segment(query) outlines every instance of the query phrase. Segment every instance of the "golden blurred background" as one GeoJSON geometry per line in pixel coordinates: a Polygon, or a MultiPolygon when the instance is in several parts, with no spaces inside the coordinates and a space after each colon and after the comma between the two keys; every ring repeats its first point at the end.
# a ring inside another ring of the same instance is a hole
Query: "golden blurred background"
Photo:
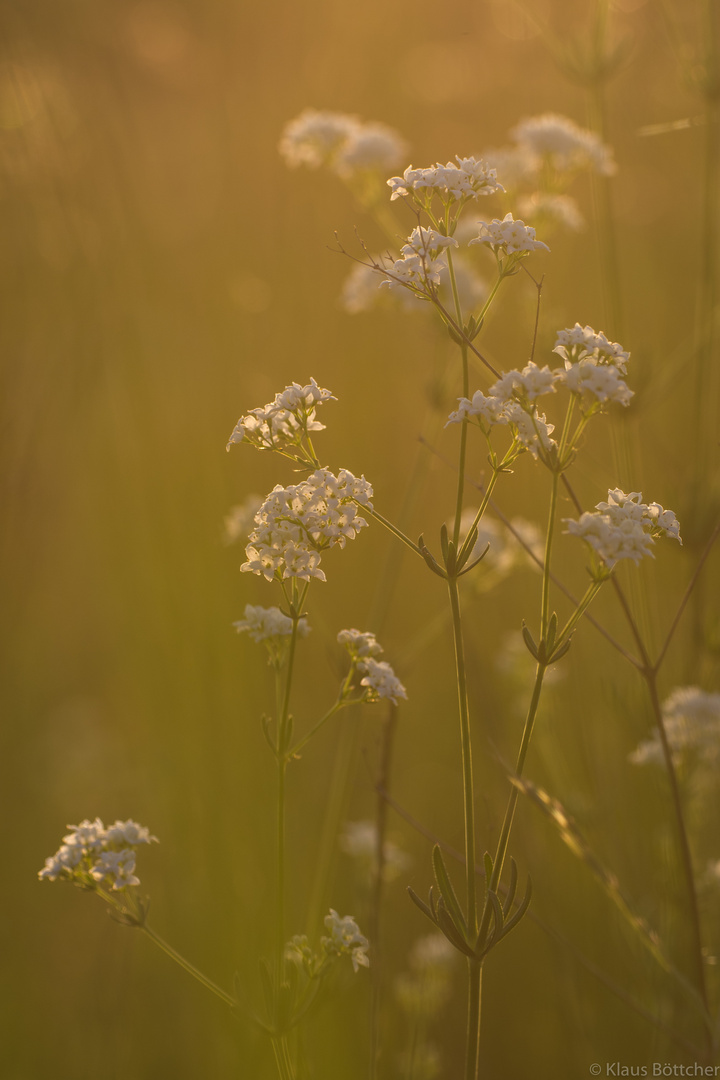
{"type": "MultiPolygon", "coordinates": [[[[508,0],[341,4],[333,0],[261,5],[223,0],[128,0],[124,3],[38,0],[1,9],[0,124],[2,319],[3,781],[6,865],[3,922],[2,1076],[8,1080],[263,1078],[275,1075],[266,1041],[178,970],[139,934],[113,923],[94,898],[35,877],[71,821],[134,817],[162,840],[142,854],[139,871],[157,931],[225,988],[236,970],[255,994],[259,954],[270,952],[275,770],[259,725],[273,685],[258,651],[231,630],[247,603],[277,603],[266,583],[238,572],[242,551],[223,543],[223,519],[233,504],[291,478],[275,460],[224,444],[238,416],[292,382],[315,378],[339,397],[323,417],[322,456],[373,481],[377,508],[392,518],[417,454],[431,395],[453,346],[426,319],[387,311],[349,316],[337,301],[350,265],[335,251],[334,231],[351,248],[355,227],[373,249],[383,237],[346,188],[327,172],[289,171],[276,151],[282,127],[305,107],[340,110],[388,123],[404,134],[415,166],[502,145],[519,119],[551,110],[590,123],[598,101],[562,59],[582,57],[596,14],[596,4],[528,0],[533,19],[508,0]]],[[[573,480],[588,507],[619,483],[681,512],[687,508],[694,442],[691,361],[702,233],[703,97],[693,80],[707,40],[703,2],[613,0],[607,11],[609,41],[622,46],[617,72],[602,87],[607,129],[619,166],[612,188],[623,325],[609,325],[595,232],[557,234],[547,259],[540,334],[546,363],[556,328],[589,322],[632,351],[631,385],[638,392],[623,429],[634,454],[632,476],[614,474],[610,422],[590,440],[573,480]]],[[[585,1076],[591,1061],[686,1061],[689,1055],[617,997],[578,960],[574,947],[691,1039],[695,1026],[591,876],[534,808],[524,805],[512,849],[535,880],[534,914],[571,944],[529,920],[487,962],[482,1053],[488,1075],[514,1080],[585,1076]]],[[[664,777],[626,760],[652,726],[640,679],[590,627],[582,626],[571,662],[546,699],[527,772],[569,808],[594,848],[685,970],[684,902],[664,777]]],[[[410,696],[401,710],[392,777],[394,797],[430,830],[462,848],[461,782],[451,656],[440,584],[404,558],[381,638],[410,696]]],[[[493,592],[467,596],[472,696],[485,720],[475,733],[480,843],[494,844],[506,793],[504,763],[515,755],[526,692],[495,662],[509,635],[537,611],[538,580],[529,570],[493,592]]],[[[333,771],[348,753],[354,764],[344,812],[349,821],[372,817],[382,708],[342,715],[291,770],[289,922],[303,925],[333,771]]],[[[338,628],[366,625],[389,541],[374,525],[356,546],[327,559],[328,585],[315,587],[295,710],[308,721],[333,699],[338,628]]],[[[430,880],[429,841],[393,814],[390,835],[413,859],[408,871],[387,889],[383,1078],[404,1076],[396,1060],[405,1036],[391,985],[426,924],[405,896],[405,882],[425,896],[430,880]]],[[[319,1078],[351,1080],[367,1075],[368,981],[361,971],[324,1007],[307,1034],[319,1078]]],[[[686,548],[667,546],[634,577],[644,584],[644,623],[659,646],[695,562],[703,516],[691,508],[686,548]]],[[[514,283],[482,339],[504,368],[525,360],[536,299],[527,282],[514,283]]],[[[453,504],[452,432],[442,433],[409,528],[434,538],[453,504]]],[[[690,680],[717,691],[717,652],[698,653],[684,622],[663,674],[662,693],[690,680]]],[[[460,967],[453,999],[437,1019],[443,1078],[461,1074],[465,1007],[460,967]]],[[[547,496],[540,470],[524,460],[500,501],[506,511],[542,523],[547,496]]],[[[348,856],[338,853],[325,904],[363,919],[366,902],[348,856]]],[[[696,866],[720,857],[714,802],[692,803],[696,866]]],[[[572,588],[582,587],[583,561],[563,538],[559,550],[572,588]]],[[[708,943],[720,941],[716,893],[703,898],[708,943]]],[[[611,595],[596,612],[618,636],[628,636],[611,595]]],[[[717,560],[703,575],[707,620],[717,600],[717,560]]],[[[590,183],[581,177],[573,192],[591,222],[590,183]]]]}

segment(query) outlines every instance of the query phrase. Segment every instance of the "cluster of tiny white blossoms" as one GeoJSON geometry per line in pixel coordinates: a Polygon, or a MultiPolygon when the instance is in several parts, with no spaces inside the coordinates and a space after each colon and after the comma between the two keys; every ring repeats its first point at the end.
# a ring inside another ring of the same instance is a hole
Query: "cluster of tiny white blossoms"
{"type": "Polygon", "coordinates": [[[224,519],[223,526],[223,534],[224,542],[229,545],[233,544],[239,540],[248,536],[252,528],[254,517],[263,501],[262,496],[253,492],[241,503],[231,507],[224,519]]]}
{"type": "Polygon", "coordinates": [[[339,956],[350,956],[355,973],[361,966],[369,967],[370,962],[367,953],[369,946],[368,939],[361,933],[357,924],[352,916],[340,917],[334,909],[330,909],[329,915],[325,917],[324,922],[329,935],[321,938],[319,954],[315,952],[310,945],[306,935],[296,935],[285,945],[285,958],[303,967],[309,978],[318,978],[323,976],[339,956]]]}
{"type": "Polygon", "coordinates": [[[534,403],[537,397],[554,390],[554,374],[546,367],[541,369],[532,361],[521,371],[513,370],[503,374],[485,395],[482,390],[475,392],[472,399],[459,398],[459,409],[450,414],[446,425],[463,422],[467,419],[477,417],[486,434],[495,425],[508,425],[518,444],[528,450],[537,458],[539,450],[548,451],[555,443],[550,436],[555,427],[548,423],[544,414],[538,413],[534,403]]]}
{"type": "Polygon", "coordinates": [[[592,131],[581,128],[567,117],[552,113],[547,113],[520,121],[510,133],[520,149],[542,160],[548,160],[556,170],[563,172],[586,168],[605,176],[613,175],[616,171],[611,149],[592,131]]]}
{"type": "Polygon", "coordinates": [[[394,288],[404,287],[423,295],[430,294],[431,286],[440,284],[441,273],[447,266],[444,252],[449,247],[458,247],[458,242],[452,237],[444,235],[433,229],[417,226],[412,232],[407,242],[401,249],[402,258],[396,261],[384,271],[388,276],[380,285],[394,288]]]}
{"type": "Polygon", "coordinates": [[[515,220],[509,211],[502,220],[496,219],[489,223],[480,222],[480,232],[478,236],[470,241],[470,245],[477,244],[487,244],[496,255],[502,252],[507,255],[522,254],[541,249],[550,250],[547,244],[536,239],[535,229],[524,224],[522,220],[515,220]]]}
{"type": "Polygon", "coordinates": [[[596,504],[596,512],[584,512],[578,521],[571,519],[564,519],[568,527],[566,531],[586,541],[602,559],[610,570],[620,559],[629,558],[637,563],[646,555],[653,557],[652,547],[655,537],[666,536],[682,543],[679,532],[679,524],[674,513],[665,509],[658,503],[644,504],[640,492],[623,493],[620,488],[608,490],[608,501],[596,504]]]}
{"type": "Polygon", "coordinates": [[[285,126],[281,138],[278,151],[290,167],[306,166],[314,169],[326,165],[346,180],[359,172],[370,170],[384,170],[394,167],[406,155],[407,143],[393,128],[379,122],[364,122],[355,116],[329,111],[320,111],[308,108],[285,126]]]}
{"type": "Polygon", "coordinates": [[[462,158],[456,155],[456,163],[448,162],[445,166],[439,163],[426,168],[414,168],[410,165],[402,175],[390,178],[387,183],[391,190],[391,201],[408,196],[412,197],[424,206],[432,199],[433,194],[437,194],[446,205],[454,200],[469,199],[504,191],[503,185],[497,181],[497,172],[484,161],[474,157],[462,158]]]}
{"type": "Polygon", "coordinates": [[[273,402],[252,410],[238,420],[226,446],[228,452],[232,445],[245,441],[259,449],[281,451],[299,447],[310,432],[324,430],[325,426],[316,420],[316,406],[330,400],[336,400],[330,391],[319,386],[312,377],[310,383],[304,386],[294,382],[276,395],[273,402]]]}
{"type": "Polygon", "coordinates": [[[357,924],[352,916],[341,917],[332,908],[323,921],[330,935],[321,938],[321,944],[327,955],[350,955],[354,971],[357,972],[360,966],[369,967],[370,962],[367,953],[369,946],[368,939],[361,933],[357,924]]]}
{"type": "MultiPolygon", "coordinates": [[[[346,822],[340,838],[340,849],[357,861],[366,882],[370,883],[373,879],[376,869],[377,861],[378,831],[376,822],[368,820],[346,822]]],[[[410,857],[391,840],[385,839],[383,843],[383,880],[389,882],[398,877],[409,866],[410,857]]]]}
{"type": "Polygon", "coordinates": [[[386,698],[396,705],[399,698],[407,699],[406,689],[397,677],[389,663],[374,659],[384,651],[371,632],[362,632],[355,629],[346,629],[339,632],[337,636],[338,643],[346,648],[350,656],[354,669],[363,675],[360,685],[365,688],[363,701],[373,703],[386,698]]]}
{"type": "MultiPolygon", "coordinates": [[[[662,712],[665,730],[675,763],[680,764],[689,753],[695,752],[701,760],[716,763],[720,752],[720,693],[710,693],[694,686],[676,688],[663,703],[662,712]]],[[[659,736],[656,732],[652,738],[641,743],[629,757],[633,764],[664,763],[664,756],[659,736]]]]}
{"type": "Polygon", "coordinates": [[[517,205],[520,212],[523,217],[529,216],[555,225],[559,225],[571,231],[576,232],[582,231],[585,226],[585,220],[574,199],[569,195],[547,192],[535,191],[528,195],[518,196],[517,205]]]}
{"type": "MultiPolygon", "coordinates": [[[[293,625],[293,620],[282,612],[276,605],[268,608],[246,604],[244,612],[244,619],[232,623],[238,633],[247,632],[253,641],[257,643],[285,638],[291,636],[293,625]]],[[[310,632],[310,627],[306,617],[301,617],[297,624],[297,631],[301,637],[306,637],[310,632]]]]}
{"type": "Polygon", "coordinates": [[[589,359],[615,367],[621,374],[625,374],[630,355],[618,342],[610,342],[603,332],[597,332],[590,326],[581,327],[578,322],[573,327],[558,331],[553,351],[559,355],[566,361],[566,365],[589,359]]]}
{"type": "Polygon", "coordinates": [[[357,478],[347,470],[341,469],[336,477],[328,468],[320,468],[299,484],[286,487],[277,485],[264,501],[255,517],[255,526],[246,549],[247,560],[240,570],[264,576],[268,581],[292,578],[326,580],[324,573],[319,567],[321,552],[332,546],[344,547],[347,540],[352,539],[368,522],[358,514],[358,504],[372,510],[373,487],[362,477],[357,478]]]}
{"type": "Polygon", "coordinates": [[[459,398],[459,408],[450,415],[446,424],[460,423],[475,417],[487,436],[494,425],[508,425],[517,441],[536,456],[541,449],[547,451],[554,443],[550,436],[554,428],[537,410],[536,399],[564,388],[578,397],[585,416],[590,415],[608,403],[614,402],[627,406],[634,395],[622,377],[630,355],[617,343],[611,343],[603,333],[576,324],[574,328],[558,331],[553,351],[565,359],[564,369],[550,369],[547,365],[541,368],[531,360],[522,370],[514,369],[505,373],[485,392],[478,390],[471,398],[459,398]]]}
{"type": "Polygon", "coordinates": [[[141,883],[135,875],[136,847],[157,841],[156,837],[150,835],[149,830],[131,820],[117,821],[106,829],[101,819],[97,818],[93,821],[85,820],[78,825],[67,825],[71,832],[63,838],[63,843],[56,853],[47,859],[44,868],[37,873],[41,880],[70,880],[90,888],[111,884],[112,891],[119,891],[129,886],[136,886],[141,883]]]}

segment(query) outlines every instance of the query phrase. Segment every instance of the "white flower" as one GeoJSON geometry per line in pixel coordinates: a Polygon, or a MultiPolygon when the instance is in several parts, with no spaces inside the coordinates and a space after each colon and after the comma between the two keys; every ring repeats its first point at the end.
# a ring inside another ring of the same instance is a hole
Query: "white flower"
{"type": "Polygon", "coordinates": [[[380,122],[364,122],[355,116],[329,111],[306,110],[284,127],[278,150],[290,167],[305,166],[316,168],[326,165],[344,179],[350,179],[359,172],[385,170],[394,167],[407,153],[407,144],[394,129],[380,122]]]}
{"type": "Polygon", "coordinates": [[[317,168],[328,161],[333,153],[351,136],[358,123],[356,118],[345,114],[328,111],[319,111],[309,108],[287,124],[283,131],[278,149],[281,155],[290,167],[305,165],[311,168],[317,168]]]}
{"type": "MultiPolygon", "coordinates": [[[[238,633],[247,632],[253,641],[260,642],[270,639],[277,639],[291,636],[294,621],[275,606],[267,608],[248,604],[245,608],[244,619],[233,623],[238,633]]],[[[310,633],[310,627],[306,618],[302,617],[298,620],[297,629],[300,636],[305,637],[310,633]]]]}
{"type": "Polygon", "coordinates": [[[371,508],[372,487],[363,477],[357,478],[347,470],[341,469],[337,477],[326,468],[320,468],[299,484],[285,487],[278,484],[266,498],[255,517],[255,526],[246,549],[247,561],[241,566],[241,570],[263,576],[270,581],[277,577],[283,579],[295,577],[309,581],[313,576],[324,582],[325,574],[319,569],[320,553],[333,546],[344,547],[347,540],[353,538],[368,524],[358,513],[358,504],[371,508]]]}
{"type": "Polygon", "coordinates": [[[473,198],[505,190],[498,181],[495,169],[490,168],[486,163],[473,157],[463,158],[456,156],[456,164],[450,161],[444,166],[439,164],[426,168],[414,169],[411,165],[406,169],[402,177],[394,177],[386,181],[392,192],[391,201],[403,196],[408,196],[418,192],[426,193],[429,199],[436,192],[444,202],[471,197],[473,198]]]}
{"type": "Polygon", "coordinates": [[[333,161],[333,168],[339,175],[346,178],[361,170],[385,170],[396,166],[407,153],[407,144],[395,130],[385,124],[377,122],[355,123],[339,147],[333,161]]]}
{"type": "Polygon", "coordinates": [[[434,257],[443,249],[450,247],[458,248],[458,242],[453,237],[447,236],[433,229],[417,226],[413,230],[406,244],[401,248],[401,253],[405,256],[421,255],[434,257]]]}
{"type": "Polygon", "coordinates": [[[508,255],[536,250],[542,248],[549,251],[549,247],[544,243],[535,239],[535,229],[525,225],[522,220],[515,220],[510,212],[502,220],[494,219],[491,223],[479,222],[481,229],[480,233],[477,237],[470,241],[470,245],[477,244],[488,244],[494,252],[502,251],[508,255]]]}
{"type": "Polygon", "coordinates": [[[257,448],[267,450],[284,450],[300,446],[309,432],[323,430],[325,426],[316,420],[315,410],[318,405],[330,400],[336,400],[331,391],[321,388],[312,377],[310,383],[304,386],[294,382],[276,395],[274,401],[251,411],[239,419],[227,443],[226,451],[234,444],[246,441],[257,448]]]}
{"type": "Polygon", "coordinates": [[[597,503],[596,512],[584,512],[578,521],[564,519],[568,525],[567,533],[579,536],[590,544],[611,569],[621,558],[632,558],[637,564],[644,555],[652,555],[653,538],[664,535],[682,542],[679,533],[679,524],[672,511],[666,511],[658,504],[645,505],[639,492],[624,493],[620,488],[608,490],[608,501],[597,503]]]}
{"type": "Polygon", "coordinates": [[[543,218],[552,223],[576,232],[582,231],[585,227],[585,221],[575,201],[571,196],[537,191],[529,195],[518,197],[518,209],[523,217],[543,218]]]}
{"type": "MultiPolygon", "coordinates": [[[[372,880],[376,870],[377,848],[377,827],[374,821],[364,820],[365,821],[346,822],[340,840],[340,847],[346,854],[357,860],[368,880],[372,880]]],[[[391,841],[386,839],[383,846],[383,879],[388,882],[393,880],[406,869],[410,861],[409,856],[391,841]]]]}
{"type": "Polygon", "coordinates": [[[465,398],[460,398],[458,411],[451,413],[445,426],[454,423],[461,423],[468,418],[478,416],[491,425],[507,422],[504,414],[505,400],[491,396],[487,396],[479,389],[473,396],[472,400],[465,398]]]}
{"type": "Polygon", "coordinates": [[[520,397],[532,401],[544,394],[554,392],[557,373],[550,370],[547,366],[540,368],[531,360],[522,371],[514,370],[504,373],[501,377],[489,390],[489,394],[492,398],[501,399],[508,399],[512,397],[520,397]]]}
{"type": "Polygon", "coordinates": [[[224,542],[229,545],[244,537],[248,536],[251,530],[254,517],[263,501],[262,496],[252,493],[243,502],[232,507],[224,519],[224,542]]]}
{"type": "Polygon", "coordinates": [[[575,364],[567,362],[565,371],[556,372],[556,384],[562,384],[570,391],[579,395],[589,394],[601,402],[615,401],[627,407],[634,393],[627,385],[623,379],[618,368],[609,364],[600,362],[593,356],[586,356],[575,364]]]}
{"type": "Polygon", "coordinates": [[[659,503],[643,504],[642,494],[638,492],[624,493],[620,488],[608,490],[608,501],[597,503],[596,509],[609,516],[613,522],[619,523],[627,519],[641,522],[654,538],[663,535],[676,540],[682,545],[682,541],[679,534],[679,523],[673,511],[665,511],[659,503]]]}
{"type": "Polygon", "coordinates": [[[324,923],[331,936],[321,938],[321,943],[327,955],[347,955],[351,956],[354,972],[358,971],[359,966],[369,967],[370,962],[366,952],[369,947],[368,939],[360,933],[359,928],[352,916],[340,917],[335,910],[330,909],[329,915],[325,917],[324,923]]]}
{"type": "Polygon", "coordinates": [[[573,327],[558,331],[553,351],[562,357],[566,362],[566,367],[589,356],[602,363],[614,366],[624,376],[630,354],[623,349],[619,343],[610,342],[603,332],[597,332],[590,326],[581,327],[578,322],[573,327]]]}
{"type": "Polygon", "coordinates": [[[547,423],[545,416],[533,411],[528,411],[518,402],[508,402],[505,409],[507,421],[517,440],[537,458],[541,450],[547,452],[556,444],[550,437],[555,425],[547,423]]]}
{"type": "Polygon", "coordinates": [[[140,885],[140,880],[134,875],[135,865],[135,852],[130,848],[126,848],[120,851],[104,851],[97,860],[90,871],[90,876],[98,883],[105,883],[109,878],[112,882],[112,890],[117,891],[128,886],[140,885]]]}
{"type": "Polygon", "coordinates": [[[113,847],[119,845],[125,847],[132,847],[142,844],[148,844],[154,842],[158,842],[157,838],[151,835],[148,828],[138,824],[131,819],[125,821],[116,820],[114,824],[106,829],[104,847],[113,847]]]}
{"type": "Polygon", "coordinates": [[[588,168],[602,175],[613,175],[617,169],[610,150],[593,131],[581,128],[567,117],[550,113],[522,120],[510,133],[519,145],[532,153],[542,157],[548,157],[555,168],[561,171],[588,168]]]}
{"type": "Polygon", "coordinates": [[[356,629],[344,629],[339,632],[337,636],[338,643],[344,646],[353,660],[366,657],[375,657],[381,654],[383,650],[372,632],[362,632],[356,629]]]}
{"type": "Polygon", "coordinates": [[[566,531],[585,540],[600,556],[610,569],[622,558],[631,558],[636,564],[646,555],[654,557],[651,549],[653,542],[649,534],[643,530],[642,523],[628,518],[621,522],[614,523],[609,516],[600,513],[584,512],[578,521],[564,519],[568,526],[566,531]]]}
{"type": "Polygon", "coordinates": [[[365,673],[360,685],[367,687],[366,696],[366,701],[373,702],[383,698],[389,699],[393,704],[398,705],[398,698],[407,699],[407,693],[405,688],[395,675],[391,666],[386,662],[376,660],[369,656],[358,662],[358,670],[365,673]]]}
{"type": "MultiPolygon", "coordinates": [[[[676,688],[663,703],[662,712],[666,733],[675,763],[679,763],[688,752],[697,752],[701,760],[716,763],[720,750],[720,693],[709,693],[694,686],[676,688]]],[[[665,761],[658,732],[650,739],[642,742],[629,758],[633,764],[657,763],[661,764],[665,761]]]]}
{"type": "Polygon", "coordinates": [[[100,818],[93,821],[85,820],[77,826],[69,825],[70,832],[57,852],[46,860],[45,865],[38,875],[41,880],[73,880],[86,886],[112,879],[112,889],[117,891],[126,887],[141,884],[135,874],[135,847],[157,841],[157,837],[150,835],[149,830],[130,819],[123,821],[118,820],[106,830],[100,818]]]}
{"type": "Polygon", "coordinates": [[[389,276],[381,282],[381,287],[387,287],[391,289],[409,289],[417,295],[429,298],[433,293],[433,286],[439,285],[441,278],[441,273],[447,268],[444,253],[435,258],[416,253],[411,250],[383,271],[389,276]]]}

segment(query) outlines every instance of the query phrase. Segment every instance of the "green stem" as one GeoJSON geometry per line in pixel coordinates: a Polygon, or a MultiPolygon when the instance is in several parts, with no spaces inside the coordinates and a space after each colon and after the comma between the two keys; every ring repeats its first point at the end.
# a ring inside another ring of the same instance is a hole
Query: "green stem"
{"type": "MultiPolygon", "coordinates": [[[[461,735],[464,806],[466,890],[467,894],[467,922],[469,939],[474,941],[477,934],[477,904],[475,866],[475,820],[471,738],[464,652],[457,577],[453,575],[447,578],[452,612],[461,735]]],[[[468,1020],[466,1051],[466,1080],[475,1080],[477,1073],[477,1063],[480,1020],[479,1010],[480,1006],[478,977],[474,966],[469,964],[468,1020]]]]}
{"type": "Polygon", "coordinates": [[[361,507],[366,513],[381,524],[397,538],[422,558],[422,553],[416,544],[398,528],[382,515],[374,509],[369,509],[368,506],[358,503],[357,505],[361,507]]]}
{"type": "Polygon", "coordinates": [[[552,547],[554,532],[554,523],[557,501],[559,477],[558,472],[553,472],[549,514],[546,538],[542,593],[541,620],[541,639],[545,638],[547,634],[549,618],[549,605],[550,571],[552,547]]]}
{"type": "MultiPolygon", "coordinates": [[[[509,798],[494,861],[492,874],[487,890],[496,893],[501,877],[519,794],[518,788],[513,785],[509,798]]],[[[522,776],[526,757],[533,730],[538,708],[546,667],[538,662],[532,697],[526,719],[515,771],[517,778],[522,776]]],[[[483,922],[480,932],[480,941],[484,944],[484,937],[488,932],[492,909],[490,904],[486,904],[483,916],[483,922]]]]}
{"type": "Polygon", "coordinates": [[[235,1008],[237,1003],[233,997],[225,992],[188,961],[163,939],[147,924],[143,924],[140,928],[155,944],[181,967],[205,987],[232,1008],[235,1008]]]}
{"type": "Polygon", "coordinates": [[[325,715],[296,743],[287,751],[287,755],[288,759],[294,757],[313,737],[327,721],[344,707],[357,702],[337,701],[325,715]]]}
{"type": "Polygon", "coordinates": [[[468,959],[469,979],[468,1016],[468,1032],[465,1080],[477,1080],[479,1069],[479,1049],[482,981],[482,962],[472,959],[468,959]]]}

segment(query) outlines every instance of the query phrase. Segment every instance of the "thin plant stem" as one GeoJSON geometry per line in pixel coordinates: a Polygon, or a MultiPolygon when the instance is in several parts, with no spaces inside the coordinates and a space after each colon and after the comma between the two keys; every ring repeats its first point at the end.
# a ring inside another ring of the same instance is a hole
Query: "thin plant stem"
{"type": "MultiPolygon", "coordinates": [[[[377,1075],[378,1062],[380,1050],[381,989],[383,977],[382,952],[382,921],[381,916],[385,866],[385,840],[387,828],[387,803],[377,792],[376,813],[375,862],[370,909],[369,935],[372,946],[371,978],[373,986],[371,1006],[371,1079],[377,1075]]],[[[380,787],[386,788],[390,781],[395,730],[397,726],[398,708],[390,704],[384,721],[381,742],[381,755],[378,779],[380,787]]]]}
{"type": "MultiPolygon", "coordinates": [[[[461,734],[464,809],[467,916],[468,934],[471,941],[477,936],[477,898],[475,872],[475,814],[471,738],[465,662],[457,576],[453,574],[448,577],[448,585],[452,614],[461,734]]],[[[479,976],[471,964],[468,971],[469,981],[466,1056],[466,1080],[475,1080],[477,1075],[480,1016],[479,976]]]]}
{"type": "Polygon", "coordinates": [[[236,1007],[237,1003],[233,997],[224,991],[188,961],[162,938],[148,925],[144,923],[139,927],[155,944],[181,967],[212,993],[232,1008],[236,1007]]]}
{"type": "Polygon", "coordinates": [[[557,503],[557,499],[559,476],[557,472],[553,472],[546,538],[542,592],[541,619],[541,638],[546,639],[550,614],[549,609],[550,569],[554,531],[554,522],[557,503]]]}

